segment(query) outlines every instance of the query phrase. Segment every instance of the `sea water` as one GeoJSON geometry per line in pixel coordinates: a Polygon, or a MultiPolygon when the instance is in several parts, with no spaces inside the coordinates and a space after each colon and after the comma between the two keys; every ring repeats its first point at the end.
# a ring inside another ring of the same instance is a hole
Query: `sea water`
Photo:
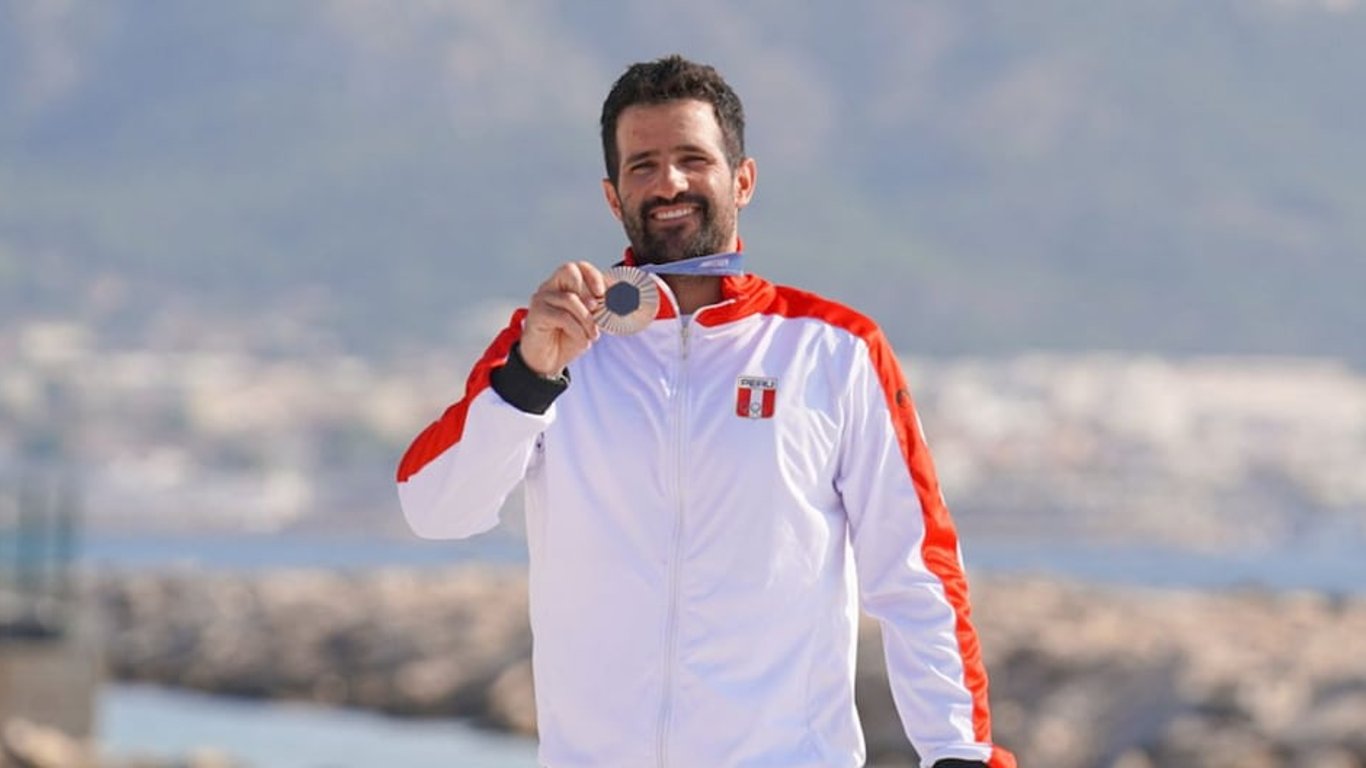
{"type": "Polygon", "coordinates": [[[296,703],[265,702],[201,694],[142,685],[115,684],[105,687],[99,701],[98,736],[106,754],[122,758],[137,756],[180,758],[207,748],[233,759],[233,764],[255,768],[371,768],[375,766],[403,766],[407,768],[537,768],[533,740],[484,731],[454,720],[397,719],[375,714],[296,703]]]}
{"type": "MultiPolygon", "coordinates": [[[[1201,553],[1147,545],[1099,544],[1079,541],[966,538],[962,545],[969,574],[1033,574],[1100,584],[1196,589],[1259,588],[1275,590],[1308,589],[1339,593],[1366,593],[1366,544],[1354,534],[1330,535],[1326,533],[1280,549],[1201,553]]],[[[260,535],[170,535],[101,533],[87,536],[81,546],[81,561],[91,569],[156,569],[182,567],[211,570],[258,571],[287,568],[328,568],[358,570],[380,567],[432,567],[471,563],[518,565],[526,563],[526,543],[512,534],[499,533],[453,542],[292,534],[260,535]]]]}

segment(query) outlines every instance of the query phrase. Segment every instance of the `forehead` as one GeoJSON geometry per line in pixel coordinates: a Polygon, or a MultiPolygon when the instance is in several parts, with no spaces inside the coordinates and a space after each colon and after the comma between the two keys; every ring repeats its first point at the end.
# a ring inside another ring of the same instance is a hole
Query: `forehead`
{"type": "Polygon", "coordinates": [[[713,108],[709,103],[699,100],[687,99],[654,104],[640,104],[629,107],[620,114],[616,131],[619,154],[622,158],[643,152],[662,151],[678,146],[689,145],[712,148],[721,153],[723,146],[722,133],[713,108]]]}

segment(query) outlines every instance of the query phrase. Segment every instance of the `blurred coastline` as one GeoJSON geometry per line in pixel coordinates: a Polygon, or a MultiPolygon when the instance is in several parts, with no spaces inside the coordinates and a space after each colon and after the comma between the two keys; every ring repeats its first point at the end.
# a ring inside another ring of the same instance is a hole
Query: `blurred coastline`
{"type": "MultiPolygon", "coordinates": [[[[989,578],[1022,577],[1121,587],[1207,591],[1241,589],[1280,592],[1310,590],[1330,595],[1366,594],[1366,565],[1362,565],[1359,546],[1350,538],[1321,541],[1304,550],[1290,548],[1241,552],[1200,552],[1161,546],[996,537],[981,534],[966,537],[961,543],[969,573],[989,578]]],[[[527,557],[525,540],[511,525],[505,524],[484,535],[460,542],[301,533],[263,534],[138,534],[94,533],[82,544],[84,568],[92,574],[147,572],[253,573],[317,568],[350,572],[389,568],[434,568],[462,564],[522,567],[527,557]]]]}
{"type": "MultiPolygon", "coordinates": [[[[945,492],[966,541],[994,539],[1159,548],[1215,554],[1303,551],[1366,542],[1366,374],[1332,358],[1167,357],[1094,352],[1084,355],[1025,354],[999,358],[905,358],[903,364],[918,404],[945,492]]],[[[0,329],[0,345],[10,363],[0,373],[0,473],[12,475],[37,451],[78,465],[86,530],[113,533],[319,533],[400,539],[409,536],[395,503],[391,473],[408,439],[458,397],[477,346],[435,348],[382,361],[317,350],[286,358],[227,343],[217,347],[121,348],[100,344],[95,331],[79,324],[45,322],[0,329]]],[[[515,530],[519,504],[514,498],[506,513],[515,530]]]]}

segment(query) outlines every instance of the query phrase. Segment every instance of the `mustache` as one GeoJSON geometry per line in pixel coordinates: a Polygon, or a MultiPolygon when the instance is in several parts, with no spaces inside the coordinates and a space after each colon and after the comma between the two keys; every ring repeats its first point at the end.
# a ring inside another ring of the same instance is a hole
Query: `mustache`
{"type": "Polygon", "coordinates": [[[681,193],[671,199],[653,198],[643,203],[640,208],[640,214],[642,218],[648,217],[656,208],[674,205],[685,204],[695,204],[704,215],[709,211],[709,202],[705,196],[693,193],[681,193]]]}

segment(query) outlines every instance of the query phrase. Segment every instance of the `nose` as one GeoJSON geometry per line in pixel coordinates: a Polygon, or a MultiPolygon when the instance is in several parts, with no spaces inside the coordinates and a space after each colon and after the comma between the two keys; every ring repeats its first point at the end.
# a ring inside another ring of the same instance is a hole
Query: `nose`
{"type": "Polygon", "coordinates": [[[669,163],[663,167],[662,171],[659,175],[656,194],[666,200],[670,200],[688,189],[688,182],[686,174],[677,164],[669,163]]]}

